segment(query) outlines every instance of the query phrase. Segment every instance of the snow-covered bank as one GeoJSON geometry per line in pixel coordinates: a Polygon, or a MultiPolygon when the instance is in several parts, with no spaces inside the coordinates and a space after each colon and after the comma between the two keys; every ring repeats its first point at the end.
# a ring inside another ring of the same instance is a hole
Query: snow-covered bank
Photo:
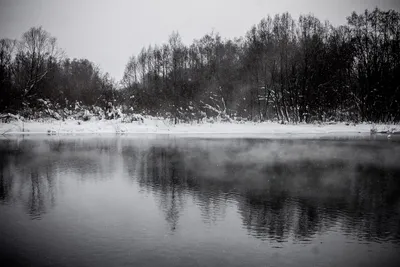
{"type": "Polygon", "coordinates": [[[129,123],[125,123],[120,120],[101,120],[87,121],[67,120],[63,121],[53,120],[49,120],[41,122],[37,121],[16,121],[8,123],[0,123],[0,135],[38,134],[62,135],[69,134],[169,134],[180,134],[202,136],[217,134],[222,134],[226,136],[232,135],[238,137],[243,137],[255,135],[301,135],[305,134],[320,135],[347,135],[370,134],[372,129],[372,133],[388,133],[393,134],[400,133],[400,125],[366,124],[360,124],[356,125],[341,123],[321,125],[317,124],[287,124],[285,125],[273,122],[255,123],[215,123],[171,124],[164,120],[150,119],[146,119],[143,121],[137,121],[129,123]]]}

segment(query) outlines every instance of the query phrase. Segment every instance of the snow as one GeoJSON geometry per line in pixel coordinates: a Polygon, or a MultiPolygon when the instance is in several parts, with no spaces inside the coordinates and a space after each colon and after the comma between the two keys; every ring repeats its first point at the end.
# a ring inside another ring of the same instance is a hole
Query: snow
{"type": "Polygon", "coordinates": [[[63,121],[56,120],[38,121],[23,121],[19,120],[7,123],[0,123],[0,135],[43,134],[49,134],[53,135],[58,134],[130,134],[164,134],[208,137],[218,135],[225,137],[256,137],[260,138],[275,137],[286,137],[335,136],[339,136],[370,135],[372,129],[378,133],[382,132],[394,134],[400,133],[400,125],[366,124],[351,125],[343,123],[331,123],[322,125],[314,124],[281,124],[274,122],[254,123],[250,122],[232,123],[214,122],[216,123],[206,122],[202,123],[180,124],[174,125],[167,120],[144,117],[143,120],[128,122],[123,122],[122,119],[112,120],[92,120],[84,121],[71,119],[63,121]]]}

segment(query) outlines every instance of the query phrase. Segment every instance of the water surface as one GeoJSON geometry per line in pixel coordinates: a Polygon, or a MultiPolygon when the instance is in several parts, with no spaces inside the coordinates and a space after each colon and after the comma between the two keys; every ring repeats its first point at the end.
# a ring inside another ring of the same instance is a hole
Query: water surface
{"type": "Polygon", "coordinates": [[[316,140],[286,139],[273,140],[253,139],[150,138],[121,136],[117,137],[21,138],[0,141],[0,260],[1,266],[397,266],[400,255],[400,142],[391,140],[323,139],[316,140]]]}

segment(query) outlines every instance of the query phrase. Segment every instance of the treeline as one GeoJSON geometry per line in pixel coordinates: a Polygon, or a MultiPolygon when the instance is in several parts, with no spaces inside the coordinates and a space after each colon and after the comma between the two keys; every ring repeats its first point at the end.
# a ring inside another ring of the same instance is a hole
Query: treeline
{"type": "Polygon", "coordinates": [[[108,75],[101,72],[98,66],[86,59],[70,59],[65,57],[64,53],[58,46],[55,38],[41,27],[33,27],[23,34],[21,40],[0,39],[0,112],[18,113],[30,117],[36,112],[44,108],[48,108],[50,103],[53,109],[61,110],[73,108],[77,101],[86,105],[97,105],[101,107],[106,107],[107,103],[114,99],[115,83],[108,75]]]}
{"type": "Polygon", "coordinates": [[[210,33],[188,45],[183,44],[178,33],[173,33],[166,44],[150,46],[128,60],[120,88],[107,75],[103,75],[93,64],[86,60],[59,59],[54,39],[40,28],[28,31],[14,50],[14,42],[1,40],[1,108],[20,109],[25,103],[35,104],[28,99],[47,98],[63,106],[80,99],[86,105],[105,105],[109,102],[151,115],[167,116],[176,120],[192,120],[206,115],[227,118],[240,117],[252,120],[279,120],[293,122],[335,120],[374,121],[400,121],[400,12],[375,10],[358,14],[354,13],[346,19],[348,24],[336,27],[327,22],[322,22],[312,15],[304,15],[296,20],[287,13],[263,19],[249,30],[245,37],[232,40],[224,39],[217,33],[210,33]],[[39,45],[42,35],[47,36],[47,45],[39,45]]]}
{"type": "Polygon", "coordinates": [[[354,13],[348,18],[347,25],[334,27],[327,22],[323,22],[311,15],[302,16],[296,21],[287,13],[266,18],[250,29],[244,38],[232,40],[223,40],[218,34],[210,33],[188,46],[183,45],[178,34],[172,34],[167,44],[145,48],[136,56],[131,57],[126,67],[123,81],[126,94],[135,96],[129,103],[141,110],[156,113],[170,112],[173,116],[180,117],[188,114],[180,110],[189,111],[192,107],[197,110],[202,108],[256,120],[276,119],[296,122],[305,120],[348,119],[364,121],[399,121],[400,81],[400,17],[398,12],[376,10],[359,14],[354,13]]]}

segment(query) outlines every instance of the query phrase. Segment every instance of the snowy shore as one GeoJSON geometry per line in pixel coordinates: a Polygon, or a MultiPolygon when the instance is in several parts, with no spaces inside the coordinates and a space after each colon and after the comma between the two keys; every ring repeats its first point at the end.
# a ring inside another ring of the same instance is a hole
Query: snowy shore
{"type": "Polygon", "coordinates": [[[36,121],[16,121],[8,123],[0,123],[0,135],[6,136],[15,135],[30,135],[37,134],[60,135],[93,134],[156,134],[189,135],[202,136],[217,135],[241,137],[264,136],[276,135],[283,136],[314,135],[330,135],[334,136],[353,135],[367,135],[371,134],[371,128],[373,133],[400,134],[400,125],[370,124],[365,123],[356,125],[345,123],[319,124],[281,124],[274,122],[253,123],[249,122],[243,123],[212,123],[172,124],[165,120],[151,119],[144,119],[144,121],[140,121],[129,123],[124,123],[119,120],[99,120],[87,121],[67,120],[63,121],[55,120],[47,120],[42,122],[36,121]]]}

